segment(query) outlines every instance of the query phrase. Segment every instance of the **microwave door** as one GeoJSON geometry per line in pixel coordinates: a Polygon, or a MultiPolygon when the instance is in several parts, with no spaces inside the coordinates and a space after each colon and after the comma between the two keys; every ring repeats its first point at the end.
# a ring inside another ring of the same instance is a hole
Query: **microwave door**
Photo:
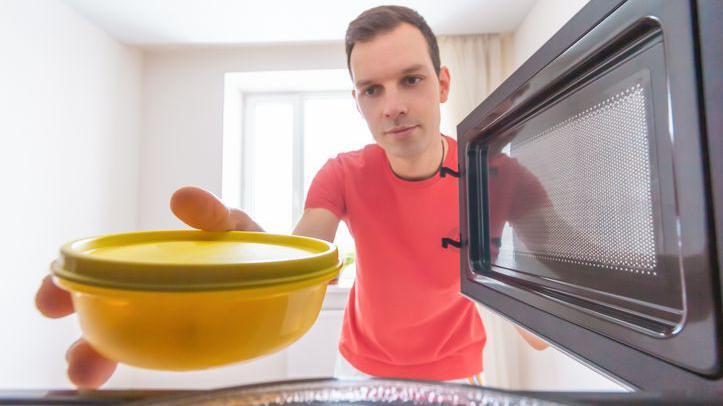
{"type": "Polygon", "coordinates": [[[629,1],[620,3],[590,3],[561,31],[459,125],[461,272],[463,293],[542,336],[591,365],[637,388],[667,390],[674,388],[721,390],[721,315],[719,279],[709,176],[722,176],[706,172],[708,161],[718,159],[707,155],[702,97],[698,79],[701,66],[696,50],[696,9],[686,2],[629,1]]]}

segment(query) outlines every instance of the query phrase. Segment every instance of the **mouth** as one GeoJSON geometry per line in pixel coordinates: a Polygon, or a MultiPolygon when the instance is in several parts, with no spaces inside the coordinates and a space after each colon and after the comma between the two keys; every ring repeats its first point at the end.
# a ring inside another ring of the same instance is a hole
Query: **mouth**
{"type": "Polygon", "coordinates": [[[406,125],[404,126],[396,126],[389,129],[384,132],[387,135],[397,138],[405,138],[409,136],[419,125],[406,125]]]}

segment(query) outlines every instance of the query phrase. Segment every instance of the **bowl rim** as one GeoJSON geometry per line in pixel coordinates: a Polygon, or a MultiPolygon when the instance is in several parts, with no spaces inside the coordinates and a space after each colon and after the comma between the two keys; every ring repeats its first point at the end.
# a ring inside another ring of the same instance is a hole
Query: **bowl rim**
{"type": "Polygon", "coordinates": [[[267,233],[238,231],[216,232],[196,230],[155,230],[151,231],[120,233],[84,238],[68,242],[61,247],[59,257],[51,266],[51,273],[56,277],[78,283],[95,286],[128,290],[175,291],[188,291],[253,288],[321,278],[330,280],[337,276],[342,266],[336,245],[326,241],[310,237],[267,233]],[[310,254],[302,258],[275,260],[240,261],[236,263],[197,263],[133,261],[94,257],[91,252],[96,248],[168,241],[212,241],[262,244],[289,247],[306,251],[310,254]]]}

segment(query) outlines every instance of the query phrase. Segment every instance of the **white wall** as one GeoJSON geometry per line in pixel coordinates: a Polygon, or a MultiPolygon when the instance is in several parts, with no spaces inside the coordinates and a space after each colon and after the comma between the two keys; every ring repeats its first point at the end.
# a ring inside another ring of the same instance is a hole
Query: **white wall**
{"type": "MultiPolygon", "coordinates": [[[[528,346],[517,333],[512,323],[479,305],[488,333],[488,341],[485,353],[485,363],[487,379],[490,385],[513,390],[593,391],[615,391],[624,390],[619,385],[591,370],[569,356],[554,348],[549,348],[543,351],[537,351],[528,346]]],[[[588,0],[538,0],[513,36],[513,65],[515,70],[530,57],[578,11],[586,4],[588,0]]]]}
{"type": "Polygon", "coordinates": [[[514,34],[513,45],[514,49],[513,54],[513,61],[514,69],[516,69],[536,51],[588,2],[588,0],[537,0],[537,1],[514,34]]]}
{"type": "Polygon", "coordinates": [[[0,297],[0,310],[3,320],[0,337],[0,388],[70,387],[66,374],[65,350],[80,335],[73,317],[57,320],[44,319],[34,308],[34,295],[62,243],[83,236],[136,229],[137,225],[138,157],[142,70],[142,57],[139,52],[117,43],[60,1],[4,0],[0,2],[0,170],[2,229],[0,233],[1,273],[4,288],[0,297]]]}

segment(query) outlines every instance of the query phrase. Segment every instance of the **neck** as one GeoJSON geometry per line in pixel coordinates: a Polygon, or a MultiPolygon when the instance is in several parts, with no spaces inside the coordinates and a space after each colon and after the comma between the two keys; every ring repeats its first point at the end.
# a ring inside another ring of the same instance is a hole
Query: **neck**
{"type": "Polygon", "coordinates": [[[441,164],[444,160],[449,149],[445,138],[440,134],[421,154],[410,157],[395,157],[387,154],[390,164],[392,170],[396,176],[405,180],[422,180],[430,178],[435,175],[439,171],[441,164]]]}

